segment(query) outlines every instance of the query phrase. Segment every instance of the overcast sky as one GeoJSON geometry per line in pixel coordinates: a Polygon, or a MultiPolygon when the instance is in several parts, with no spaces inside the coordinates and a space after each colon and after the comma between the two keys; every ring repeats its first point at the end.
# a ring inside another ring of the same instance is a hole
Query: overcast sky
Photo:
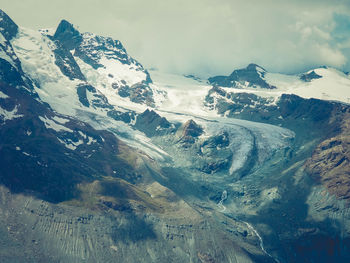
{"type": "Polygon", "coordinates": [[[60,20],[64,18],[78,27],[81,32],[89,31],[121,40],[129,53],[146,67],[154,67],[167,71],[181,73],[192,73],[202,75],[229,74],[233,69],[245,66],[253,61],[272,72],[297,73],[322,65],[332,66],[350,72],[350,0],[171,0],[50,0],[1,0],[1,8],[20,26],[37,29],[57,26],[60,20]]]}

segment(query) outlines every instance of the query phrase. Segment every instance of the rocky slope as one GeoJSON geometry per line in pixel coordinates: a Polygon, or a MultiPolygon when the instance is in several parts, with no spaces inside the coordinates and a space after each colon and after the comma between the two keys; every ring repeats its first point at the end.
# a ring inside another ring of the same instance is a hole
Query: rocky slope
{"type": "Polygon", "coordinates": [[[344,115],[340,126],[340,130],[337,135],[329,138],[320,143],[314,151],[311,158],[307,160],[306,167],[307,171],[317,180],[321,182],[327,188],[330,193],[335,195],[341,199],[349,200],[350,196],[350,165],[349,161],[350,156],[349,147],[349,110],[347,107],[344,111],[344,115]]]}

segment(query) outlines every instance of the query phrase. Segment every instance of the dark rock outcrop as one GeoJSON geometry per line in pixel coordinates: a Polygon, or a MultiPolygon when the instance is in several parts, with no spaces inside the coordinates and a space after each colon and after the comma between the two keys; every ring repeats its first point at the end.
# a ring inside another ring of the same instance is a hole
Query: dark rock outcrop
{"type": "Polygon", "coordinates": [[[107,112],[107,116],[108,116],[118,121],[122,121],[129,124],[133,119],[134,121],[136,117],[136,113],[132,111],[123,112],[116,110],[111,110],[107,112]]]}
{"type": "Polygon", "coordinates": [[[61,72],[71,80],[77,79],[79,80],[86,81],[86,79],[71,53],[66,49],[62,47],[59,43],[56,43],[57,48],[53,51],[55,55],[55,64],[60,68],[61,72]]]}
{"type": "Polygon", "coordinates": [[[228,76],[220,76],[212,77],[208,79],[209,83],[215,86],[230,87],[237,88],[241,88],[246,86],[256,88],[274,89],[275,87],[269,84],[265,81],[264,77],[266,70],[259,66],[255,64],[249,64],[246,68],[235,70],[228,76]]]}
{"type": "Polygon", "coordinates": [[[307,82],[311,82],[312,80],[322,78],[322,76],[318,75],[314,70],[309,73],[302,74],[300,77],[301,80],[307,82]]]}
{"type": "Polygon", "coordinates": [[[143,132],[148,136],[150,137],[159,135],[163,135],[167,133],[171,132],[172,125],[171,124],[166,118],[162,117],[154,111],[152,110],[147,109],[141,114],[137,116],[136,122],[134,127],[139,130],[143,132]]]}
{"type": "Polygon", "coordinates": [[[188,137],[186,136],[192,137],[196,137],[200,136],[203,132],[203,128],[201,127],[195,122],[191,119],[184,124],[183,128],[182,137],[188,137]]]}
{"type": "Polygon", "coordinates": [[[132,102],[139,103],[143,103],[151,107],[154,107],[153,91],[150,88],[147,83],[143,82],[132,85],[129,89],[129,97],[132,102]]]}
{"type": "Polygon", "coordinates": [[[0,9],[0,33],[4,36],[7,41],[9,41],[14,37],[15,37],[18,31],[18,27],[14,22],[5,12],[0,9]]]}
{"type": "Polygon", "coordinates": [[[196,140],[196,138],[200,136],[204,132],[202,127],[197,124],[196,122],[191,119],[192,120],[189,120],[180,127],[177,132],[177,137],[179,138],[179,142],[183,143],[184,146],[187,147],[194,143],[196,140]]]}
{"type": "Polygon", "coordinates": [[[73,25],[67,21],[66,20],[62,20],[58,26],[55,33],[53,37],[53,40],[55,40],[59,41],[64,48],[68,50],[70,50],[74,49],[80,45],[83,39],[80,33],[77,29],[75,29],[73,25]]]}
{"type": "Polygon", "coordinates": [[[56,59],[55,63],[60,69],[62,73],[72,80],[77,79],[84,81],[87,81],[81,70],[70,51],[75,49],[82,43],[83,39],[82,35],[80,33],[72,24],[65,20],[62,20],[58,26],[54,35],[54,36],[50,37],[54,42],[55,40],[56,47],[53,51],[56,59]]]}

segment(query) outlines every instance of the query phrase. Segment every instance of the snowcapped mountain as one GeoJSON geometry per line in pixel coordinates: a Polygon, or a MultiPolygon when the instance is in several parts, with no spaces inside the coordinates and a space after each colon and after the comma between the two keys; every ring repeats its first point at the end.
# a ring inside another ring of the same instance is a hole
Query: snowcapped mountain
{"type": "Polygon", "coordinates": [[[37,193],[42,199],[54,202],[60,202],[76,195],[77,189],[73,186],[79,182],[92,180],[102,175],[111,177],[117,169],[121,176],[129,177],[128,166],[122,159],[115,157],[123,144],[112,134],[102,130],[95,130],[90,125],[70,116],[63,115],[55,111],[47,104],[42,101],[36,92],[37,86],[33,81],[33,75],[29,76],[23,72],[22,63],[12,47],[11,42],[20,31],[9,17],[2,13],[2,38],[8,37],[1,44],[2,50],[0,62],[2,66],[0,71],[1,77],[0,107],[1,145],[1,182],[13,192],[26,191],[37,193]],[[17,34],[9,34],[17,30],[17,34]]]}
{"type": "Polygon", "coordinates": [[[42,99],[47,102],[57,111],[66,114],[73,114],[77,110],[83,110],[105,115],[108,111],[112,116],[126,115],[125,110],[121,109],[123,103],[127,105],[132,101],[137,109],[137,102],[151,107],[154,103],[153,90],[150,86],[152,82],[148,73],[139,63],[128,55],[121,43],[110,38],[96,36],[90,33],[81,34],[70,24],[66,21],[62,21],[53,36],[46,35],[45,31],[38,32],[20,28],[18,33],[11,43],[17,54],[27,75],[35,81],[37,91],[42,99]],[[65,86],[66,90],[59,90],[57,86],[65,86]]]}
{"type": "Polygon", "coordinates": [[[296,75],[288,75],[276,73],[270,73],[261,67],[255,64],[250,64],[244,69],[235,70],[229,77],[221,76],[213,77],[208,79],[209,83],[216,87],[218,87],[230,92],[237,93],[241,92],[254,94],[260,97],[266,98],[277,99],[283,94],[294,94],[304,98],[312,98],[324,100],[333,100],[348,103],[350,100],[350,78],[347,74],[332,68],[323,67],[311,70],[307,72],[296,75]]]}
{"type": "Polygon", "coordinates": [[[348,150],[350,110],[350,77],[335,69],[322,67],[297,75],[271,73],[255,64],[233,71],[231,75],[211,77],[207,82],[191,76],[181,76],[153,70],[149,72],[137,61],[129,56],[120,41],[90,33],[81,33],[68,21],[62,20],[56,30],[31,30],[18,26],[0,9],[0,230],[2,234],[0,256],[7,262],[49,261],[72,262],[206,262],[345,262],[349,259],[350,229],[349,192],[350,155],[348,150]],[[25,248],[25,253],[17,252],[19,247],[25,248]]]}

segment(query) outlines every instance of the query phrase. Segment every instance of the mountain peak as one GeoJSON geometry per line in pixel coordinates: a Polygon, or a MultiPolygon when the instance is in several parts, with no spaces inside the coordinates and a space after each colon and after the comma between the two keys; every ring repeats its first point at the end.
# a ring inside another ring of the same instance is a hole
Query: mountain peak
{"type": "Polygon", "coordinates": [[[230,76],[218,76],[212,77],[208,79],[209,83],[215,85],[225,87],[244,88],[251,87],[255,88],[260,87],[258,88],[273,89],[277,87],[268,84],[264,78],[267,71],[263,68],[257,64],[251,63],[245,68],[237,69],[232,72],[230,76]]]}
{"type": "Polygon", "coordinates": [[[256,64],[252,63],[250,63],[246,68],[247,70],[251,70],[258,71],[266,72],[266,70],[262,67],[256,64]]]}
{"type": "Polygon", "coordinates": [[[63,19],[64,20],[61,20],[57,28],[54,36],[57,37],[63,33],[69,33],[76,34],[80,34],[78,30],[69,22],[67,20],[63,19]]]}
{"type": "Polygon", "coordinates": [[[59,24],[53,37],[55,41],[56,40],[59,40],[62,45],[66,48],[70,50],[75,48],[75,47],[81,43],[82,39],[82,37],[80,33],[71,23],[66,20],[63,19],[59,24]]]}
{"type": "Polygon", "coordinates": [[[187,136],[196,137],[200,136],[203,132],[203,128],[197,124],[194,120],[190,119],[183,125],[183,136],[187,136]]]}
{"type": "Polygon", "coordinates": [[[8,42],[10,40],[14,37],[15,37],[18,31],[18,27],[13,21],[4,11],[0,9],[0,33],[2,33],[6,40],[7,38],[8,42]]]}

